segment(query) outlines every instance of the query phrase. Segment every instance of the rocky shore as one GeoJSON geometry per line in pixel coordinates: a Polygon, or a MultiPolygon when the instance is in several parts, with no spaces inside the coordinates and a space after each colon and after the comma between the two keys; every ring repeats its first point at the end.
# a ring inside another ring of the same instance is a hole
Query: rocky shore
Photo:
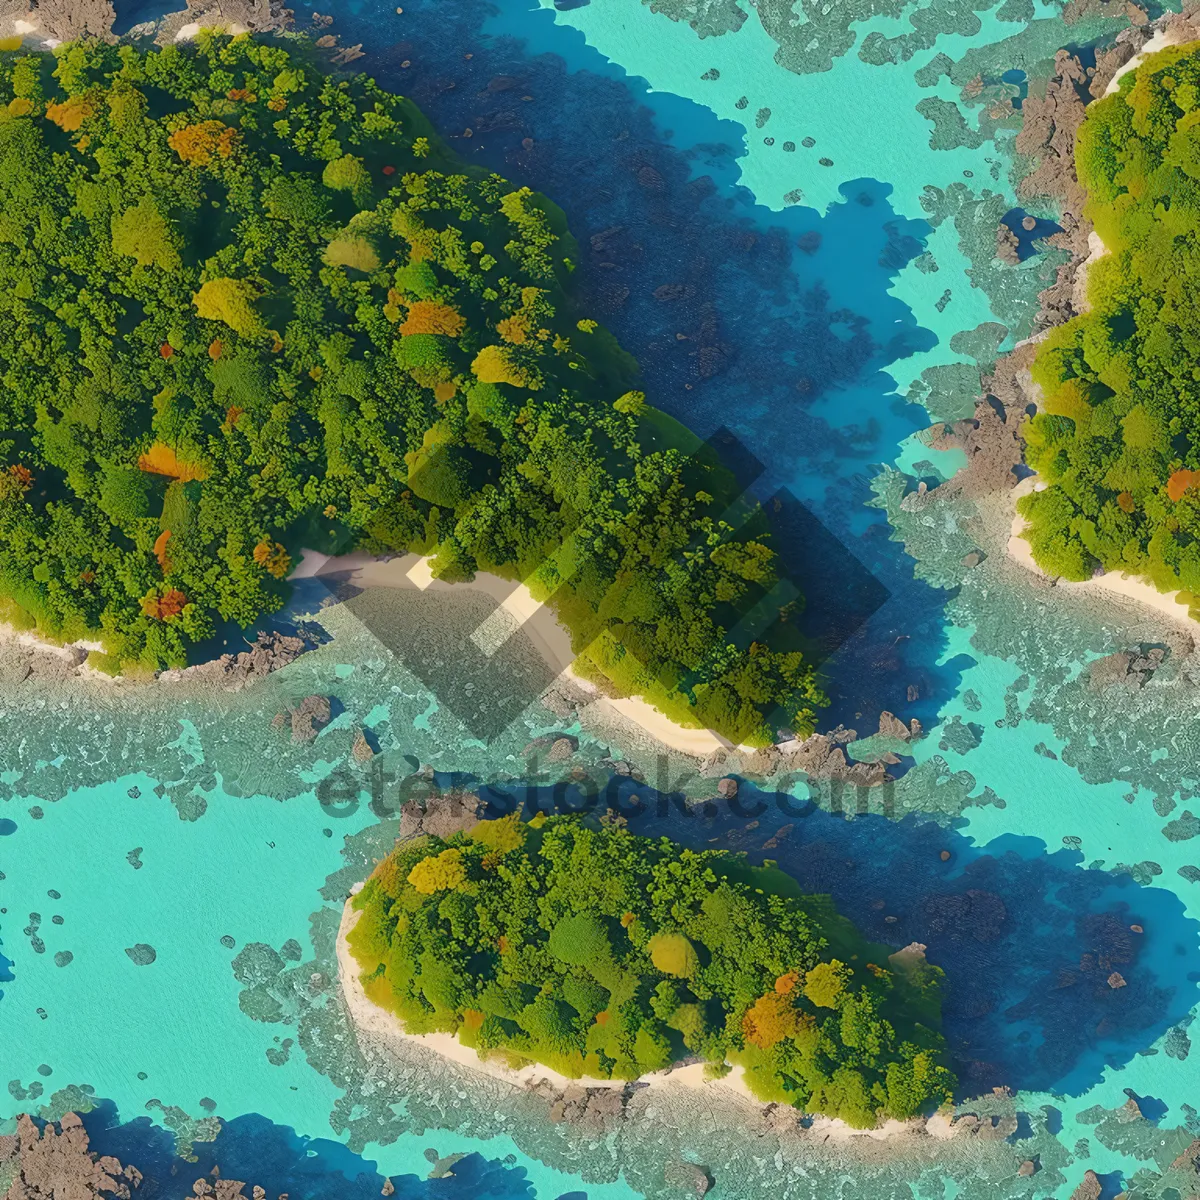
{"type": "MultiPolygon", "coordinates": [[[[1004,512],[1010,522],[1024,468],[1021,423],[1041,405],[1041,394],[1030,373],[1039,343],[1052,328],[1087,310],[1087,267],[1105,250],[1084,213],[1086,199],[1073,163],[1075,138],[1089,103],[1108,94],[1143,55],[1170,44],[1200,39],[1200,4],[1189,0],[1183,11],[1132,25],[1118,35],[1113,45],[1096,51],[1094,65],[1086,65],[1082,54],[1059,49],[1041,95],[1034,88],[1022,104],[1022,127],[1014,143],[1018,159],[1028,168],[1015,184],[1019,199],[1033,207],[1052,210],[1062,230],[1044,239],[1048,247],[1066,253],[1053,284],[1041,292],[1034,333],[982,373],[972,417],[932,428],[927,439],[933,449],[961,449],[968,464],[932,493],[922,485],[900,503],[904,511],[917,514],[957,500],[981,503],[999,519],[984,518],[992,534],[997,535],[1004,512]]],[[[1170,611],[1152,588],[1137,596],[1127,585],[1110,589],[1155,608],[1175,620],[1187,615],[1170,611]]],[[[997,256],[1003,261],[1016,262],[1016,240],[1007,224],[997,228],[997,256]]],[[[964,558],[962,566],[973,570],[988,553],[980,550],[964,558]]],[[[998,536],[991,537],[991,551],[997,551],[998,536]]],[[[981,530],[980,543],[990,539],[981,530]]]]}

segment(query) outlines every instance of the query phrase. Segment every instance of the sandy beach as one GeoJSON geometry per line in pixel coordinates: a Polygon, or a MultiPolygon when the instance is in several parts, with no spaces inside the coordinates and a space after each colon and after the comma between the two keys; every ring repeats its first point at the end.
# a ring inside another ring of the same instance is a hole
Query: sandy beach
{"type": "MultiPolygon", "coordinates": [[[[1102,593],[1139,604],[1171,620],[1192,628],[1198,623],[1190,617],[1187,607],[1178,601],[1178,592],[1163,593],[1147,580],[1118,572],[1107,572],[1085,581],[1069,581],[1053,576],[1054,585],[1065,590],[1096,594],[1102,593]]],[[[1014,511],[1007,546],[1008,557],[1025,569],[1045,579],[1052,579],[1034,560],[1030,544],[1024,537],[1026,522],[1020,513],[1014,511]]],[[[1094,230],[1089,233],[1089,256],[1078,268],[1073,287],[1073,304],[1080,313],[1091,308],[1087,301],[1087,281],[1090,267],[1109,252],[1100,236],[1094,230]]],[[[1145,58],[1176,43],[1178,39],[1170,32],[1159,30],[1145,46],[1115,73],[1105,92],[1105,96],[1116,94],[1122,77],[1135,70],[1145,58]]],[[[1036,476],[1030,476],[1010,492],[1014,508],[1020,498],[1045,486],[1036,476]]]]}
{"type": "MultiPolygon", "coordinates": [[[[1087,284],[1090,267],[1108,253],[1108,249],[1098,234],[1093,230],[1088,233],[1089,256],[1078,268],[1072,285],[1072,305],[1078,313],[1088,312],[1091,306],[1087,299],[1087,284]]],[[[1115,94],[1119,89],[1121,79],[1136,69],[1145,58],[1176,43],[1177,37],[1159,29],[1141,50],[1115,72],[1104,93],[1105,97],[1115,94]]]]}
{"type": "Polygon", "coordinates": [[[686,727],[674,722],[640,697],[614,698],[603,695],[594,685],[576,675],[571,667],[576,657],[567,631],[559,624],[552,610],[533,596],[527,587],[487,572],[477,572],[469,583],[448,583],[432,578],[428,558],[412,554],[381,560],[360,552],[332,558],[307,550],[290,579],[334,576],[356,587],[462,593],[468,591],[487,596],[497,604],[497,610],[472,634],[472,641],[486,653],[520,630],[553,670],[593,697],[587,709],[621,718],[639,727],[647,736],[674,751],[696,757],[735,748],[732,743],[708,729],[686,727]]]}
{"type": "MultiPolygon", "coordinates": [[[[1130,601],[1151,609],[1158,614],[1194,630],[1198,623],[1189,616],[1188,608],[1178,601],[1178,592],[1162,593],[1146,580],[1115,572],[1109,572],[1084,581],[1069,581],[1047,575],[1034,560],[1029,542],[1022,536],[1027,524],[1020,512],[1014,512],[1007,547],[1008,557],[1025,569],[1045,579],[1052,579],[1055,586],[1064,590],[1106,595],[1130,601]]],[[[1012,490],[1011,497],[1014,505],[1019,498],[1035,490],[1040,490],[1038,477],[1032,475],[1012,490]]]]}
{"type": "Polygon", "coordinates": [[[1172,32],[1160,29],[1150,39],[1141,50],[1115,72],[1106,89],[1104,95],[1108,96],[1116,92],[1119,88],[1120,81],[1123,77],[1136,69],[1146,57],[1177,43],[1180,39],[1172,32]]]}
{"type": "MultiPolygon", "coordinates": [[[[336,949],[341,993],[355,1030],[383,1045],[417,1044],[462,1067],[527,1090],[544,1081],[558,1088],[626,1088],[627,1081],[587,1077],[571,1078],[535,1062],[516,1071],[498,1062],[482,1061],[474,1051],[446,1033],[416,1035],[407,1033],[399,1019],[374,1004],[365,994],[360,978],[360,969],[346,941],[361,915],[352,905],[353,896],[362,888],[356,885],[344,907],[337,937],[336,949]]],[[[939,1113],[926,1120],[901,1121],[892,1118],[872,1129],[856,1129],[835,1118],[815,1117],[808,1132],[815,1140],[840,1142],[862,1137],[880,1140],[922,1132],[940,1140],[953,1136],[953,1128],[947,1115],[939,1113]]],[[[764,1106],[747,1088],[742,1067],[736,1065],[724,1079],[705,1079],[703,1063],[696,1062],[645,1076],[638,1083],[652,1088],[675,1087],[702,1089],[727,1101],[736,1100],[762,1110],[764,1106]]]]}

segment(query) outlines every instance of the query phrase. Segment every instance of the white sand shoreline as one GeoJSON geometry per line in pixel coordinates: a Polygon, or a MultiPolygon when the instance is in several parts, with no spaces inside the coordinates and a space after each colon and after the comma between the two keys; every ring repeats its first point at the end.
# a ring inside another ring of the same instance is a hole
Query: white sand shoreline
{"type": "Polygon", "coordinates": [[[117,682],[118,678],[87,664],[86,655],[90,651],[103,652],[105,647],[99,641],[82,639],[67,643],[54,642],[29,631],[19,631],[9,622],[0,621],[0,644],[24,647],[34,652],[58,658],[75,667],[76,674],[80,677],[111,684],[117,682]],[[85,657],[81,660],[78,652],[83,652],[85,657]]]}
{"type": "MultiPolygon", "coordinates": [[[[558,1088],[626,1088],[625,1080],[599,1079],[585,1076],[573,1079],[535,1062],[516,1071],[497,1062],[485,1061],[451,1034],[439,1033],[418,1035],[406,1033],[400,1020],[373,1003],[366,995],[360,979],[360,970],[346,939],[361,915],[351,904],[361,885],[356,885],[344,906],[338,932],[336,946],[340,991],[356,1034],[363,1034],[385,1047],[419,1045],[464,1068],[528,1091],[544,1081],[558,1088]]],[[[882,1141],[898,1136],[926,1134],[940,1140],[954,1136],[954,1128],[946,1115],[939,1113],[925,1120],[902,1121],[891,1118],[872,1130],[855,1129],[836,1118],[814,1117],[808,1136],[825,1141],[845,1142],[861,1136],[882,1141]]],[[[638,1083],[653,1088],[673,1086],[723,1093],[722,1100],[735,1099],[761,1110],[766,1107],[746,1087],[743,1068],[736,1066],[722,1079],[705,1079],[703,1063],[690,1063],[643,1077],[638,1083]]]]}
{"type": "Polygon", "coordinates": [[[500,606],[472,637],[484,652],[519,629],[524,633],[544,660],[560,677],[564,676],[593,697],[587,708],[599,715],[614,715],[639,727],[648,737],[676,752],[701,758],[720,750],[753,750],[746,746],[737,746],[709,729],[685,727],[673,721],[641,697],[616,698],[603,695],[593,684],[577,675],[572,666],[576,657],[568,633],[548,607],[533,597],[527,586],[479,570],[469,583],[446,583],[431,576],[428,557],[410,554],[385,560],[360,552],[332,558],[307,549],[290,580],[337,574],[355,587],[424,591],[432,594],[473,592],[487,596],[500,606]]]}
{"type": "MultiPolygon", "coordinates": [[[[1078,314],[1091,310],[1087,297],[1087,288],[1090,269],[1097,261],[1107,255],[1110,251],[1093,228],[1088,235],[1089,256],[1078,267],[1072,286],[1072,304],[1078,314]]],[[[1145,45],[1125,64],[1115,72],[1104,93],[1103,99],[1118,92],[1121,79],[1135,69],[1149,56],[1178,43],[1174,34],[1165,30],[1158,30],[1145,45]]]]}
{"type": "Polygon", "coordinates": [[[1115,72],[1104,93],[1104,98],[1118,91],[1120,80],[1126,75],[1137,69],[1145,58],[1179,42],[1173,31],[1159,28],[1147,43],[1126,63],[1115,72]]]}
{"type": "MultiPolygon", "coordinates": [[[[1094,594],[1103,593],[1139,604],[1177,623],[1194,628],[1197,622],[1177,599],[1179,592],[1163,593],[1147,580],[1119,572],[1107,572],[1084,581],[1070,581],[1048,575],[1033,558],[1030,544],[1023,535],[1027,524],[1020,512],[1014,511],[1006,548],[1008,557],[1026,570],[1051,582],[1058,588],[1094,594]]],[[[1079,266],[1073,285],[1073,304],[1079,314],[1088,311],[1087,286],[1090,267],[1110,252],[1096,231],[1092,230],[1088,236],[1089,255],[1079,266]]],[[[1122,77],[1135,70],[1149,56],[1177,43],[1179,39],[1171,31],[1159,30],[1128,62],[1118,69],[1106,88],[1105,97],[1117,93],[1122,77]]],[[[1044,486],[1039,477],[1035,475],[1022,481],[1010,494],[1014,509],[1019,499],[1044,486]]]]}
{"type": "MultiPolygon", "coordinates": [[[[1162,593],[1146,580],[1115,572],[1108,572],[1084,581],[1070,581],[1048,575],[1034,560],[1030,544],[1023,536],[1027,522],[1019,512],[1014,512],[1007,544],[1008,557],[1024,569],[1051,582],[1060,589],[1094,595],[1104,594],[1137,603],[1194,631],[1198,623],[1189,614],[1188,609],[1177,600],[1179,592],[1162,593]]],[[[1013,503],[1038,488],[1040,481],[1037,476],[1030,476],[1009,493],[1013,503]]]]}

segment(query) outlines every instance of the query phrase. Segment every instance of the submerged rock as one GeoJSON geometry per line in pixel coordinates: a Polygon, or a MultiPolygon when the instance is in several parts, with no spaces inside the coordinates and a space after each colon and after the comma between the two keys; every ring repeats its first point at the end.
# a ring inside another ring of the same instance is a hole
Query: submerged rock
{"type": "Polygon", "coordinates": [[[289,711],[292,739],[293,743],[306,744],[312,742],[320,730],[331,720],[332,712],[330,699],[324,696],[312,695],[302,700],[299,706],[289,711]]]}
{"type": "Polygon", "coordinates": [[[310,649],[314,643],[303,637],[260,631],[251,649],[234,654],[224,654],[213,660],[193,666],[177,672],[163,673],[162,680],[194,680],[211,681],[228,690],[239,690],[252,682],[288,665],[310,649]]]}
{"type": "Polygon", "coordinates": [[[1144,654],[1139,650],[1118,651],[1092,662],[1088,668],[1089,684],[1093,691],[1100,693],[1115,685],[1120,685],[1134,691],[1143,687],[1166,659],[1166,651],[1159,647],[1150,647],[1144,654]]]}
{"type": "Polygon", "coordinates": [[[677,1160],[666,1165],[663,1173],[665,1182],[670,1186],[680,1189],[685,1196],[694,1196],[698,1198],[705,1196],[713,1184],[706,1168],[684,1160],[677,1160]]]}
{"type": "Polygon", "coordinates": [[[574,754],[578,747],[578,738],[564,735],[555,739],[549,749],[546,759],[547,763],[554,763],[566,761],[574,754]]]}
{"type": "Polygon", "coordinates": [[[18,1115],[16,1136],[0,1138],[0,1163],[16,1161],[6,1200],[88,1200],[92,1197],[106,1196],[121,1200],[129,1200],[131,1189],[141,1182],[142,1176],[135,1168],[124,1166],[113,1156],[100,1157],[89,1151],[89,1138],[80,1118],[74,1112],[66,1112],[58,1123],[48,1122],[40,1131],[28,1114],[18,1115]]]}
{"type": "Polygon", "coordinates": [[[156,961],[157,953],[151,945],[144,943],[139,943],[125,949],[126,955],[138,966],[150,965],[156,961]]]}
{"type": "Polygon", "coordinates": [[[426,1179],[432,1180],[453,1177],[454,1173],[453,1167],[467,1155],[463,1153],[459,1152],[437,1159],[426,1179]]]}
{"type": "Polygon", "coordinates": [[[466,832],[479,823],[481,813],[485,806],[475,793],[451,790],[444,793],[436,791],[422,800],[414,799],[405,802],[401,807],[401,824],[399,834],[401,839],[432,835],[445,839],[457,832],[466,832]]]}

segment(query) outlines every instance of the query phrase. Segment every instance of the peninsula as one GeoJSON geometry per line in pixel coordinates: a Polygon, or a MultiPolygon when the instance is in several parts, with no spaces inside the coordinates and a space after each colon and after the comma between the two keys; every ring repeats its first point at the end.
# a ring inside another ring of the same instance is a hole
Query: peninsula
{"type": "Polygon", "coordinates": [[[594,319],[574,311],[567,290],[575,249],[561,212],[541,196],[455,160],[414,105],[362,76],[330,76],[312,46],[198,31],[193,41],[150,50],[85,41],[30,54],[17,38],[0,41],[0,351],[5,363],[5,438],[0,444],[0,620],[60,642],[97,641],[90,665],[128,674],[184,665],[221,626],[248,626],[281,607],[300,551],[427,554],[434,577],[455,582],[482,570],[526,585],[568,631],[580,675],[735,742],[769,743],[780,726],[807,733],[823,698],[801,644],[774,615],[785,606],[763,517],[707,445],[645,402],[632,360],[594,319]]]}
{"type": "Polygon", "coordinates": [[[947,1101],[954,1083],[940,1032],[939,971],[919,956],[906,957],[866,943],[825,897],[802,896],[794,880],[773,868],[755,868],[725,851],[689,851],[667,840],[640,837],[614,822],[591,827],[574,817],[537,817],[523,824],[513,814],[443,840],[432,836],[400,843],[350,902],[358,920],[343,922],[345,943],[356,964],[373,1029],[390,1024],[458,1062],[470,1050],[488,1067],[518,1071],[540,1063],[558,1077],[596,1082],[660,1076],[679,1063],[705,1064],[711,1078],[738,1068],[750,1096],[870,1129],[882,1119],[911,1117],[947,1101]]]}

